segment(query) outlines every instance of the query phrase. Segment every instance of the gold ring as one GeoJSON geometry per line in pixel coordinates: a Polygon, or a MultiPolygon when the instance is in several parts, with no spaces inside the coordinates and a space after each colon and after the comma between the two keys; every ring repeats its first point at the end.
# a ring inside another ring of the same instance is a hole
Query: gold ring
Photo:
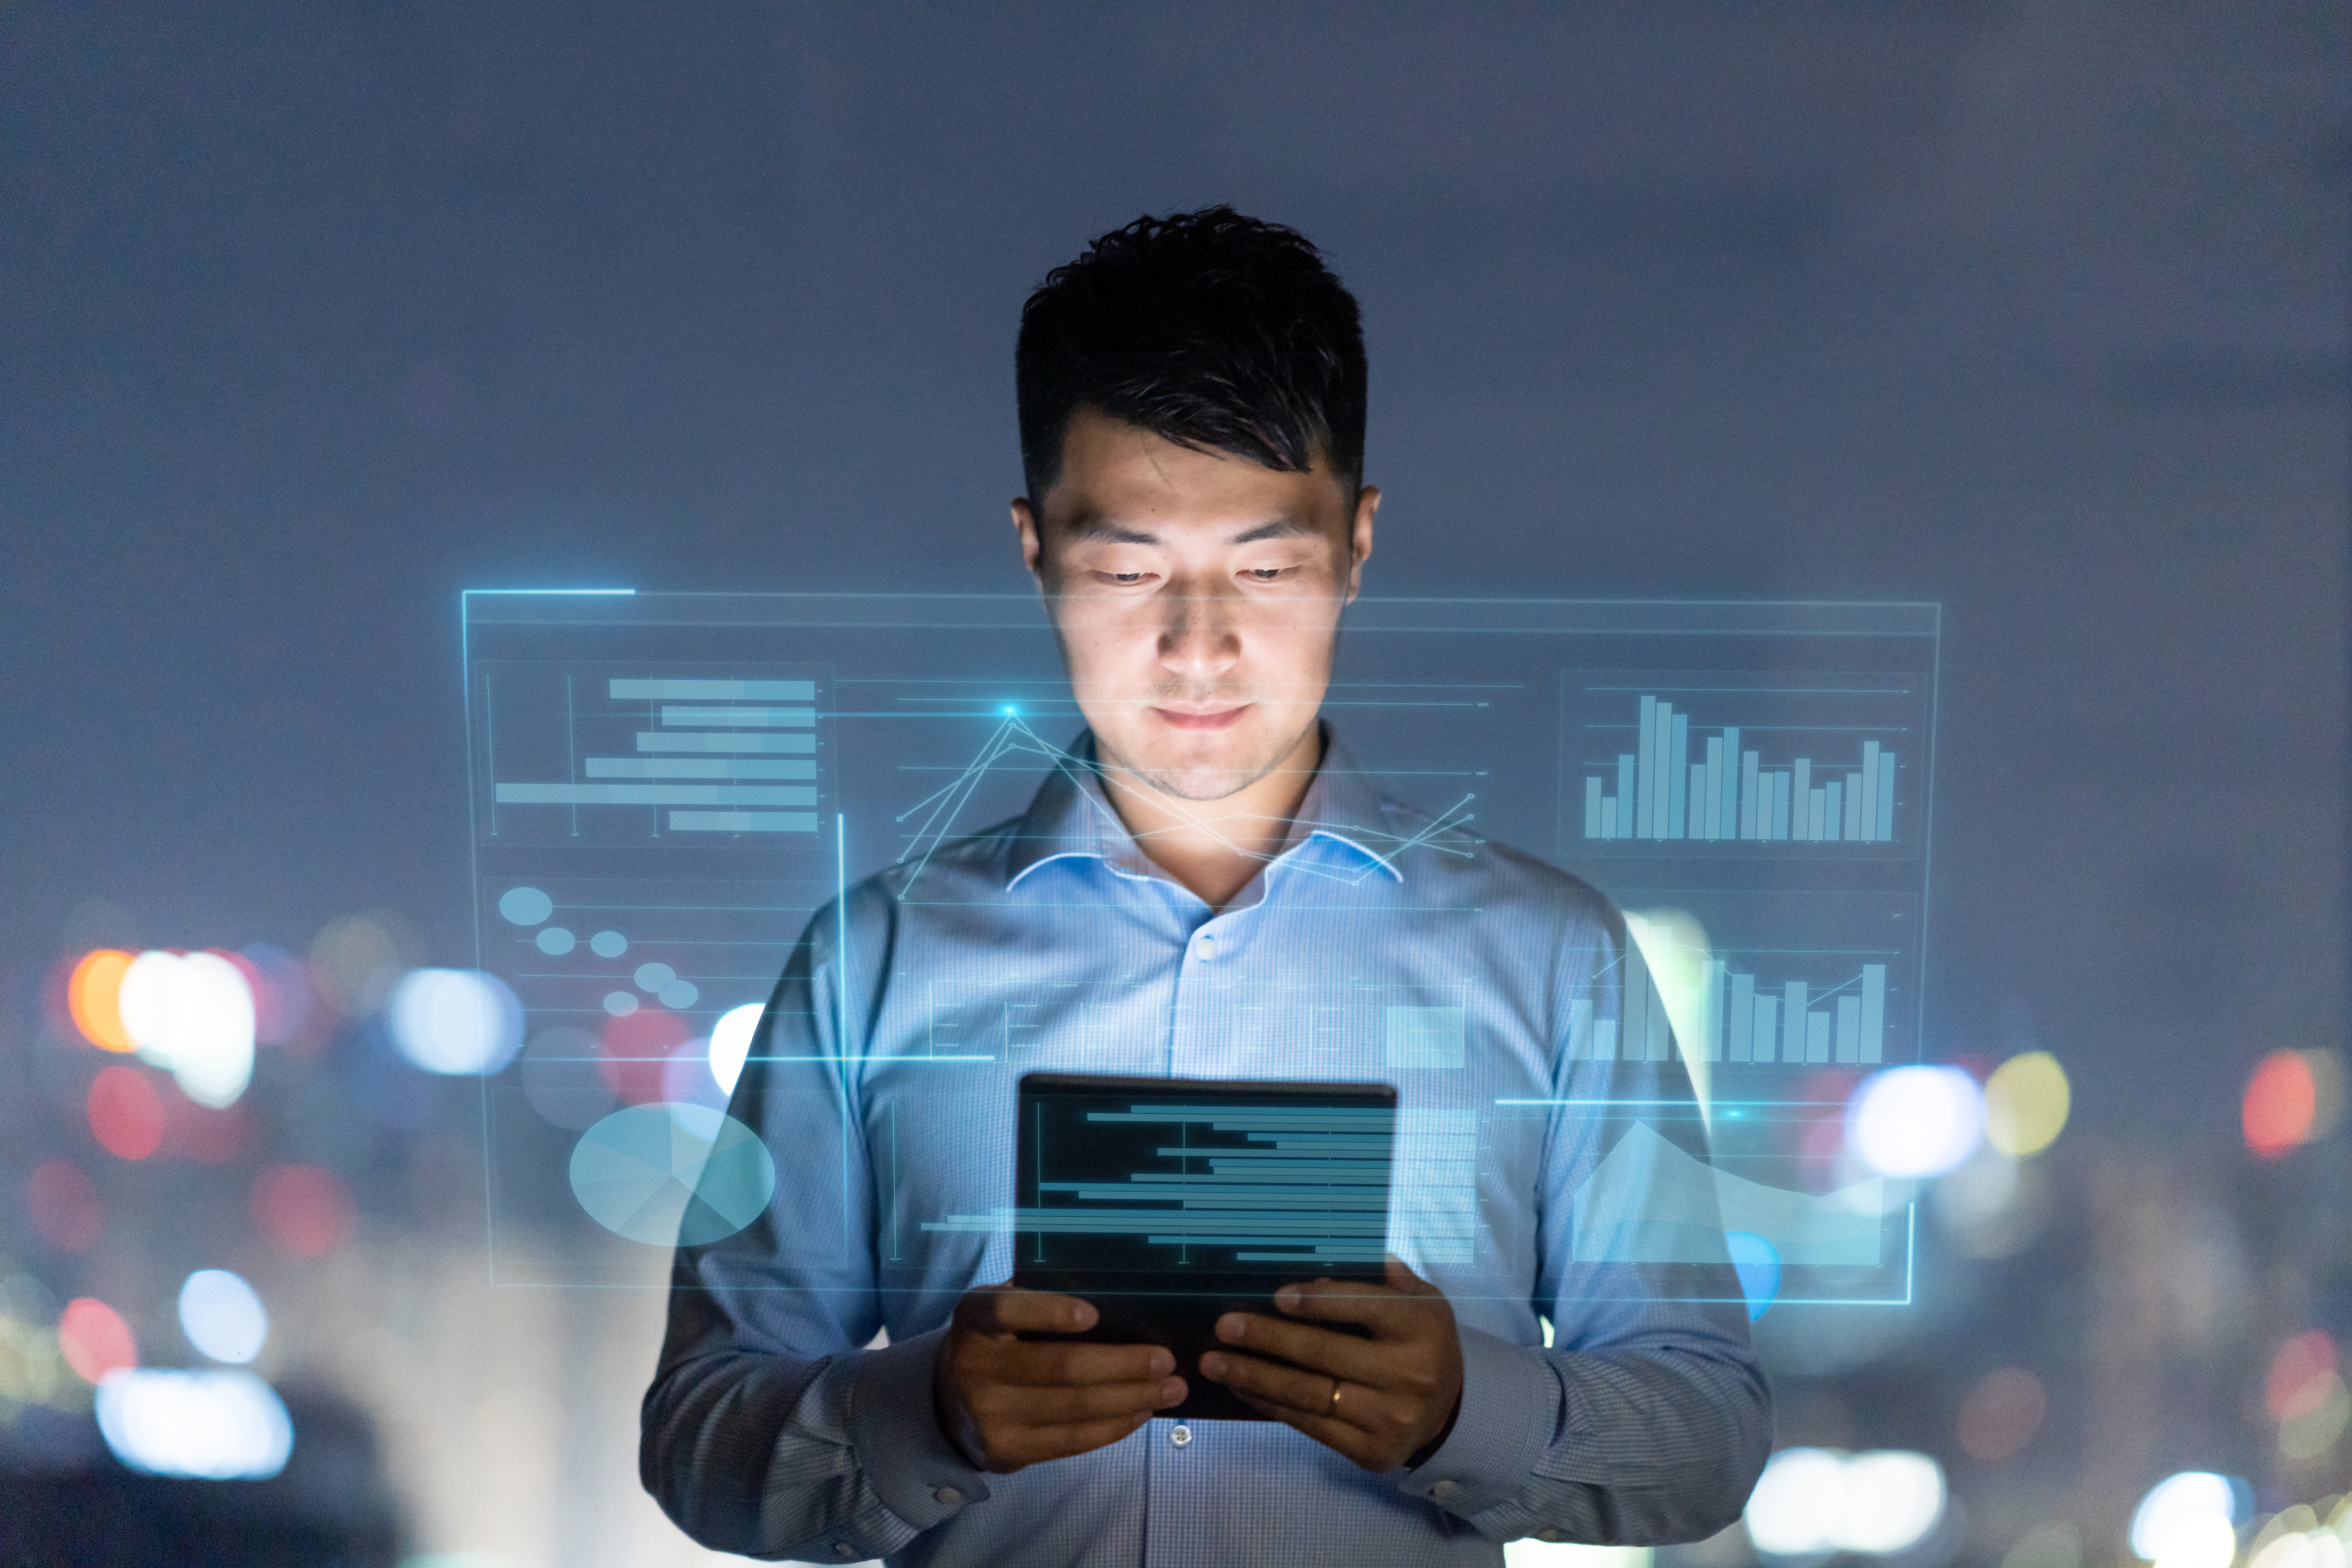
{"type": "Polygon", "coordinates": [[[1327,1418],[1336,1415],[1339,1409],[1342,1384],[1335,1377],[1328,1407],[1326,1413],[1327,1418]]]}

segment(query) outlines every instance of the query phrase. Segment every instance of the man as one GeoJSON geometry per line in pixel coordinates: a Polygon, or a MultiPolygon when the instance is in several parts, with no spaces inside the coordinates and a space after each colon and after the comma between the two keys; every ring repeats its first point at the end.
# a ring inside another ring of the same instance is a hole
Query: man
{"type": "Polygon", "coordinates": [[[1691,1088],[1679,1064],[1596,1061],[1570,1037],[1616,1013],[1624,927],[1583,883],[1375,795],[1319,717],[1342,608],[1358,592],[1381,497],[1360,482],[1367,384],[1356,303],[1297,234],[1219,208],[1122,228],[1050,276],[1024,308],[1016,369],[1027,497],[1012,504],[1024,561],[1044,593],[1087,728],[1022,817],[863,883],[809,926],[783,977],[731,1105],[776,1156],[779,1196],[760,1225],[678,1257],[668,1339],[644,1412],[643,1479],[675,1520],[709,1546],[756,1555],[930,1563],[1497,1563],[1509,1538],[1644,1543],[1704,1537],[1736,1518],[1769,1447],[1769,1407],[1728,1268],[1662,1268],[1577,1258],[1573,1200],[1633,1115],[1687,1142],[1691,1088]],[[1223,1347],[1181,1367],[1165,1348],[1017,1338],[1093,1324],[1086,1301],[1008,1289],[1012,1239],[921,1223],[1010,1205],[1016,1078],[1038,1068],[1141,1076],[1391,1080],[1403,1105],[1386,1286],[1302,1280],[1216,1326],[1223,1347]],[[1379,1040],[1341,1038],[1309,1064],[1303,997],[1351,978],[1463,1008],[1461,1064],[1391,1068],[1379,1040]],[[1023,1046],[976,1068],[928,1061],[934,1008],[1021,1016],[1023,1046]],[[1268,1422],[1172,1420],[1193,1378],[1221,1382],[1268,1422]],[[1432,1206],[1451,1171],[1462,1203],[1432,1206]]]}

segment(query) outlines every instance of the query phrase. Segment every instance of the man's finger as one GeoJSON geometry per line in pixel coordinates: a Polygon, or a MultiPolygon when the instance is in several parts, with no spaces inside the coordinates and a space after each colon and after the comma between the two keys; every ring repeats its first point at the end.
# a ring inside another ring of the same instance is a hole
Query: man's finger
{"type": "Polygon", "coordinates": [[[1236,1391],[1236,1395],[1245,1405],[1272,1420],[1278,1421],[1334,1449],[1361,1468],[1375,1471],[1393,1468],[1381,1463],[1384,1456],[1373,1436],[1335,1419],[1301,1413],[1286,1405],[1236,1391]]]}
{"type": "Polygon", "coordinates": [[[979,1333],[1004,1333],[1028,1331],[1082,1331],[1094,1326],[1099,1315],[1090,1303],[1074,1297],[1019,1289],[1009,1285],[994,1285],[970,1290],[959,1301],[953,1317],[957,1327],[979,1333]]]}
{"type": "Polygon", "coordinates": [[[1395,1362],[1394,1351],[1377,1342],[1310,1324],[1249,1313],[1228,1313],[1218,1319],[1215,1328],[1219,1342],[1234,1348],[1280,1358],[1331,1378],[1379,1385],[1391,1380],[1383,1374],[1395,1362]]]}
{"type": "Polygon", "coordinates": [[[1134,1382],[1053,1388],[1023,1387],[995,1383],[972,1392],[966,1400],[973,1415],[996,1426],[1026,1427],[1081,1425],[1152,1413],[1181,1403],[1188,1390],[1184,1380],[1171,1376],[1134,1382]]]}
{"type": "Polygon", "coordinates": [[[1433,1295],[1408,1294],[1389,1286],[1324,1279],[1284,1286],[1275,1293],[1276,1309],[1291,1316],[1338,1322],[1349,1322],[1370,1328],[1378,1339],[1403,1337],[1427,1320],[1433,1295]]]}
{"type": "Polygon", "coordinates": [[[1136,1383],[1166,1376],[1175,1372],[1175,1357],[1167,1348],[1155,1345],[1112,1345],[1000,1342],[974,1347],[968,1354],[971,1364],[993,1382],[1033,1388],[1047,1388],[1136,1383]]]}
{"type": "MultiPolygon", "coordinates": [[[[1331,1394],[1342,1381],[1319,1372],[1303,1371],[1245,1355],[1212,1352],[1202,1357],[1201,1372],[1239,1394],[1252,1395],[1300,1415],[1331,1415],[1331,1394]]],[[[1370,1389],[1359,1390],[1369,1397],[1370,1389]]]]}
{"type": "Polygon", "coordinates": [[[1087,1453],[1126,1438],[1150,1420],[1149,1413],[1072,1425],[1011,1427],[992,1436],[988,1458],[992,1468],[1003,1471],[1087,1453]]]}

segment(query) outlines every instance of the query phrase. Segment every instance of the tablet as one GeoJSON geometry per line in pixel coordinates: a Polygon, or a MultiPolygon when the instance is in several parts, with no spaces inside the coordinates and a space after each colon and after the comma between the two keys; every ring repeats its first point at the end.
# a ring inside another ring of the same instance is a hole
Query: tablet
{"type": "Polygon", "coordinates": [[[1265,1419],[1196,1370],[1199,1354],[1214,1346],[1213,1321],[1227,1310],[1275,1312],[1270,1296],[1280,1285],[1318,1278],[1383,1281],[1397,1091],[1386,1084],[1201,1080],[1032,1073],[1020,1079],[1014,1221],[1014,1285],[1087,1299],[1101,1314],[1096,1328],[1071,1339],[1169,1346],[1192,1393],[1171,1415],[1192,1418],[1265,1419]]]}

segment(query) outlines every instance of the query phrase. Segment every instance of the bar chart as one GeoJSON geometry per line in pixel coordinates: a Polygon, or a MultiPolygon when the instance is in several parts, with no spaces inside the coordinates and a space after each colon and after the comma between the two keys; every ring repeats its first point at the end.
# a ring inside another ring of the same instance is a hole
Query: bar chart
{"type": "Polygon", "coordinates": [[[652,808],[661,827],[674,834],[814,835],[818,830],[817,681],[812,679],[765,679],[617,675],[582,679],[565,675],[559,701],[552,689],[532,691],[530,712],[519,716],[510,699],[503,736],[514,766],[549,764],[560,710],[562,778],[497,778],[490,788],[494,834],[509,827],[508,807],[564,807],[571,836],[579,836],[582,808],[652,808]],[[518,733],[541,743],[517,745],[518,733]]]}
{"type": "MultiPolygon", "coordinates": [[[[1767,974],[1763,965],[1703,950],[1688,952],[1662,949],[1662,932],[1629,916],[1633,937],[1626,945],[1618,986],[1618,1017],[1611,1018],[1589,1001],[1570,1004],[1569,1056],[1573,1059],[1664,1061],[1677,1047],[1687,1060],[1757,1065],[1874,1065],[1887,1061],[1890,955],[1864,957],[1850,970],[1825,980],[1767,974]]],[[[1826,966],[1819,962],[1803,965],[1819,973],[1826,966]]]]}
{"type": "Polygon", "coordinates": [[[1752,680],[1640,686],[1587,679],[1571,689],[1577,797],[1568,804],[1571,835],[1591,843],[1743,843],[1892,845],[1908,837],[1906,791],[1915,693],[1911,683],[1810,688],[1801,684],[1759,684],[1752,680]]]}

